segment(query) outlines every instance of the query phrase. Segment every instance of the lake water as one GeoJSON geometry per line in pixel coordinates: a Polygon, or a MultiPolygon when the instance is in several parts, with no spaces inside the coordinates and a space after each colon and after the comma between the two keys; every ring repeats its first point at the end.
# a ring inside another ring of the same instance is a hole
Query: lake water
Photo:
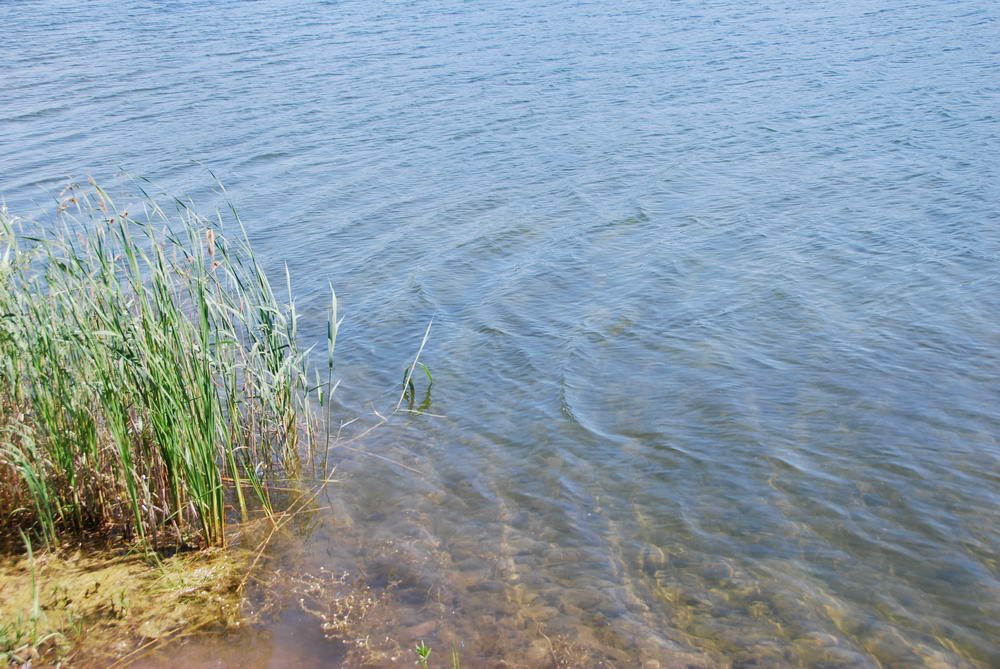
{"type": "MultiPolygon", "coordinates": [[[[369,626],[405,648],[388,666],[413,666],[412,645],[424,638],[440,667],[454,644],[466,667],[545,665],[680,667],[1000,667],[1000,6],[986,0],[777,0],[378,2],[35,0],[0,3],[0,193],[16,213],[42,212],[67,174],[119,185],[123,169],[211,211],[221,204],[207,169],[224,182],[270,272],[293,275],[306,340],[318,339],[329,283],[336,288],[346,318],[337,350],[342,386],[337,420],[363,416],[343,432],[354,436],[396,403],[401,375],[432,316],[435,322],[423,356],[434,378],[427,417],[403,414],[333,455],[339,475],[288,549],[295,571],[349,573],[390,604],[369,626]]],[[[278,667],[346,662],[346,644],[325,640],[314,618],[290,604],[265,625],[240,637],[187,645],[185,662],[278,667]]]]}

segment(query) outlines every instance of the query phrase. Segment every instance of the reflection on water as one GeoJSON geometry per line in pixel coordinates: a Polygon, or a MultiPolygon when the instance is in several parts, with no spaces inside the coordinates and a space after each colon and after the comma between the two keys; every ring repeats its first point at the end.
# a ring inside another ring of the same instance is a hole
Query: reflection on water
{"type": "Polygon", "coordinates": [[[431,411],[445,417],[402,415],[352,445],[402,465],[342,448],[333,451],[340,479],[299,532],[271,555],[285,583],[268,623],[232,638],[190,643],[164,661],[282,666],[352,662],[365,648],[388,666],[412,666],[412,644],[423,638],[442,667],[453,644],[467,666],[662,666],[988,667],[1000,665],[1000,274],[1000,153],[996,67],[1000,20],[996,4],[979,0],[822,2],[676,1],[371,2],[38,0],[1,4],[0,192],[15,212],[47,206],[42,186],[87,172],[110,184],[122,166],[210,209],[218,203],[203,167],[219,174],[278,284],[290,265],[307,341],[317,340],[331,282],[347,315],[338,345],[341,419],[390,407],[431,315],[436,323],[423,357],[434,377],[431,411]],[[352,592],[377,600],[365,617],[368,641],[325,639],[318,615],[352,592]]]}

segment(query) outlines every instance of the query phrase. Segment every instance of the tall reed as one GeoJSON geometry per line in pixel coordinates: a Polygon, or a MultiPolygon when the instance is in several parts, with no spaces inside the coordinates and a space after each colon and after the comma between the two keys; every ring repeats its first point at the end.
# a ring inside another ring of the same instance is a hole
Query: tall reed
{"type": "MultiPolygon", "coordinates": [[[[49,545],[90,532],[117,534],[154,545],[172,541],[224,544],[227,516],[248,514],[250,506],[270,511],[269,482],[290,472],[317,444],[309,407],[329,401],[330,382],[307,376],[306,353],[297,344],[297,317],[293,301],[280,302],[252,251],[242,224],[235,218],[238,236],[224,235],[221,219],[209,221],[175,200],[170,214],[145,193],[137,205],[119,208],[103,189],[94,186],[64,190],[58,213],[47,225],[23,221],[0,209],[0,532],[9,536],[30,527],[49,545]]],[[[337,327],[335,295],[328,325],[329,373],[337,327]]]]}

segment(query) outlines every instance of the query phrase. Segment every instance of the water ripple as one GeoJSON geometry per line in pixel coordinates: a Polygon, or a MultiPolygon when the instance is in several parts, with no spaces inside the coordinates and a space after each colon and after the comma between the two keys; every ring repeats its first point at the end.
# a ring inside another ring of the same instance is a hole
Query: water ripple
{"type": "MultiPolygon", "coordinates": [[[[295,275],[302,314],[321,314],[328,282],[335,284],[347,318],[339,346],[346,416],[393,392],[431,314],[438,319],[424,359],[434,372],[433,410],[448,415],[384,428],[366,446],[426,473],[412,478],[376,459],[342,455],[345,479],[331,496],[332,515],[303,543],[312,565],[361,566],[375,583],[401,582],[392,637],[420,633],[437,648],[462,639],[470,667],[503,661],[537,665],[542,633],[582,664],[622,666],[996,666],[1000,661],[1000,472],[1000,336],[1000,215],[996,6],[978,1],[759,4],[744,0],[521,3],[231,1],[136,2],[39,0],[0,4],[3,97],[0,101],[0,194],[15,212],[42,210],[66,174],[92,175],[114,187],[123,168],[209,209],[222,204],[202,164],[222,178],[270,272],[295,275]]],[[[331,662],[320,634],[307,640],[278,625],[267,644],[231,650],[233,663],[277,657],[331,662]]],[[[304,337],[324,336],[304,318],[304,337]]]]}

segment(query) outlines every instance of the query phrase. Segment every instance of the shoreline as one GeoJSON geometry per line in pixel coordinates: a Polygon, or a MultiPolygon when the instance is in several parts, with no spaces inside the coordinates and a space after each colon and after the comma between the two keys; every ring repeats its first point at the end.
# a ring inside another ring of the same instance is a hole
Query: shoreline
{"type": "Polygon", "coordinates": [[[253,555],[249,550],[230,547],[184,551],[154,561],[142,555],[119,550],[78,548],[71,551],[47,551],[32,555],[0,557],[0,610],[10,613],[0,626],[0,665],[29,666],[33,664],[84,666],[116,666],[134,655],[198,630],[238,628],[242,621],[241,581],[253,555]]]}

